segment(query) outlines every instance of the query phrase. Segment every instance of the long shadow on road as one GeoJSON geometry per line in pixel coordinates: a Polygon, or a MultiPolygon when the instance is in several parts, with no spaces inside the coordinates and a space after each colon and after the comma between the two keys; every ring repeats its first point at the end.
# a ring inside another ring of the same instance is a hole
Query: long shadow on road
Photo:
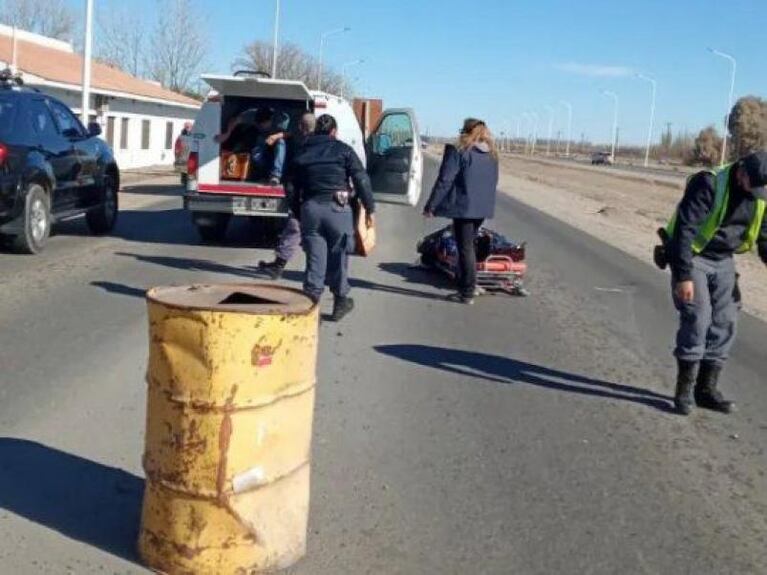
{"type": "Polygon", "coordinates": [[[551,390],[572,393],[594,397],[626,401],[650,407],[667,412],[671,411],[671,398],[650,390],[595,379],[585,376],[565,372],[504,357],[477,352],[422,345],[385,345],[374,347],[380,353],[419,365],[459,375],[498,383],[511,384],[524,383],[551,390]]]}
{"type": "Polygon", "coordinates": [[[119,469],[110,467],[30,441],[12,438],[0,438],[0,508],[56,531],[64,535],[130,561],[137,561],[136,544],[139,530],[141,506],[144,488],[143,479],[119,469]]]}

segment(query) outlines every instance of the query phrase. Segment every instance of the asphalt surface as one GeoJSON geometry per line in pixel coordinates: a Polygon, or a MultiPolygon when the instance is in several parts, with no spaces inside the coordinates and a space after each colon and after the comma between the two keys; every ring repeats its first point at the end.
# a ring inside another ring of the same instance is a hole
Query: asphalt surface
{"type": "MultiPolygon", "coordinates": [[[[340,574],[767,573],[767,392],[763,386],[765,325],[745,316],[724,389],[739,401],[739,414],[728,417],[698,411],[685,420],[669,412],[674,370],[670,352],[675,320],[664,274],[560,222],[504,197],[492,226],[529,244],[529,298],[483,297],[472,307],[445,302],[449,287],[440,277],[411,267],[416,239],[442,222],[423,222],[416,210],[383,205],[379,214],[379,248],[372,259],[354,261],[356,312],[340,325],[323,324],[313,451],[312,502],[308,554],[289,574],[340,574]]],[[[141,470],[147,335],[143,290],[157,284],[251,280],[253,264],[269,255],[247,225],[238,226],[226,247],[200,246],[181,204],[178,187],[164,186],[131,188],[123,194],[123,213],[113,238],[91,238],[80,223],[66,224],[40,257],[0,256],[0,573],[143,573],[134,553],[144,475],[141,470]]],[[[302,261],[295,261],[285,283],[300,281],[302,261]]],[[[436,164],[429,160],[425,188],[433,181],[436,164]]]]}

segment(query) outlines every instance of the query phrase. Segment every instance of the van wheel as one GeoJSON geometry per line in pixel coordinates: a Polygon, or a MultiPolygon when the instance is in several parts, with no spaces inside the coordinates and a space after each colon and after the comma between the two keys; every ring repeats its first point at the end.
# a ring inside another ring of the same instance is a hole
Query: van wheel
{"type": "Polygon", "coordinates": [[[98,235],[102,235],[110,232],[115,226],[119,214],[117,182],[114,177],[110,175],[106,175],[104,179],[104,185],[100,205],[86,213],[86,222],[91,232],[98,235]]]}
{"type": "Polygon", "coordinates": [[[37,184],[30,184],[26,194],[22,225],[24,230],[14,238],[14,246],[17,252],[29,254],[36,254],[41,252],[45,246],[50,235],[51,227],[50,198],[43,187],[37,184]]]}
{"type": "Polygon", "coordinates": [[[230,218],[229,214],[205,214],[203,215],[193,215],[193,221],[197,228],[199,235],[204,242],[211,243],[219,242],[224,239],[230,218]]]}

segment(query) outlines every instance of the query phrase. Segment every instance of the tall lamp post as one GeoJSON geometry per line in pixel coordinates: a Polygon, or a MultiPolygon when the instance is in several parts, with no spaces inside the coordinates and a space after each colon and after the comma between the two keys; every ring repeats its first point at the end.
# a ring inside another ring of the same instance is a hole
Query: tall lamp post
{"type": "Polygon", "coordinates": [[[321,92],[322,86],[323,63],[324,49],[324,45],[327,39],[332,36],[350,31],[352,29],[349,27],[343,27],[326,32],[321,35],[319,57],[317,90],[321,92]]]}
{"type": "Polygon", "coordinates": [[[636,77],[651,84],[651,102],[649,126],[644,166],[646,169],[649,165],[649,159],[652,142],[654,123],[656,104],[656,100],[657,82],[653,79],[642,74],[637,74],[636,77]]]}
{"type": "Polygon", "coordinates": [[[734,57],[728,54],[712,48],[708,48],[710,52],[729,61],[731,65],[731,81],[727,109],[725,117],[725,125],[721,156],[720,165],[723,166],[726,162],[727,143],[729,128],[729,120],[732,108],[732,102],[734,94],[734,89],[737,66],[737,63],[734,57]]]}
{"type": "Polygon", "coordinates": [[[550,156],[550,151],[551,143],[553,132],[553,128],[555,109],[551,106],[546,106],[546,108],[549,113],[548,133],[547,138],[546,152],[546,156],[550,156]]]}
{"type": "Polygon", "coordinates": [[[527,154],[528,150],[528,147],[530,140],[529,134],[530,130],[529,124],[531,120],[530,114],[528,112],[524,112],[521,117],[525,122],[525,133],[523,154],[527,154]]]}
{"type": "Polygon", "coordinates": [[[280,12],[281,4],[281,0],[276,0],[275,16],[274,31],[273,48],[272,67],[272,77],[277,78],[278,45],[280,12]]]}
{"type": "Polygon", "coordinates": [[[86,0],[86,16],[85,31],[84,52],[82,76],[82,90],[81,119],[84,126],[88,126],[89,122],[91,82],[92,48],[94,0],[86,0]]]}
{"type": "Polygon", "coordinates": [[[617,94],[611,91],[604,90],[603,93],[604,95],[613,99],[614,101],[614,114],[612,136],[612,143],[611,158],[614,164],[615,159],[618,125],[618,121],[619,99],[617,94]]]}
{"type": "Polygon", "coordinates": [[[535,150],[537,142],[538,132],[538,127],[539,117],[537,113],[533,112],[531,115],[533,122],[532,143],[530,155],[533,156],[535,155],[535,150]]]}
{"type": "Polygon", "coordinates": [[[565,153],[566,157],[570,157],[570,147],[572,132],[572,116],[573,110],[572,106],[569,102],[565,101],[561,101],[560,104],[565,107],[568,111],[568,127],[567,136],[566,151],[565,153]]]}

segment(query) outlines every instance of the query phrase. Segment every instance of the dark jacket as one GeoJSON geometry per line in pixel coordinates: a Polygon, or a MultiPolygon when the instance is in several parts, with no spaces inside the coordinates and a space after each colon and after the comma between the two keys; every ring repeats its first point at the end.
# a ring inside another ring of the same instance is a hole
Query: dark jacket
{"type": "MultiPolygon", "coordinates": [[[[714,208],[715,198],[716,179],[711,173],[702,172],[692,177],[688,183],[684,196],[678,207],[677,222],[670,246],[670,261],[675,281],[686,281],[691,279],[693,254],[692,245],[703,223],[714,208]]],[[[744,237],[753,218],[756,202],[754,196],[740,188],[735,180],[735,170],[732,170],[728,205],[721,227],[699,255],[707,259],[720,260],[731,257],[742,244],[744,237]]],[[[767,264],[767,218],[764,220],[757,244],[760,258],[767,264]]]]}
{"type": "Polygon", "coordinates": [[[348,189],[350,179],[353,184],[356,195],[370,214],[375,213],[375,203],[369,178],[365,169],[355,151],[345,143],[326,135],[311,135],[306,141],[298,153],[293,163],[294,176],[293,180],[297,201],[304,202],[310,200],[331,201],[334,193],[348,189]]]}
{"type": "Polygon", "coordinates": [[[497,161],[489,152],[489,148],[482,146],[474,146],[465,151],[459,151],[454,145],[446,145],[438,177],[426,206],[425,210],[437,216],[449,218],[488,219],[494,216],[499,170],[497,161]]]}

